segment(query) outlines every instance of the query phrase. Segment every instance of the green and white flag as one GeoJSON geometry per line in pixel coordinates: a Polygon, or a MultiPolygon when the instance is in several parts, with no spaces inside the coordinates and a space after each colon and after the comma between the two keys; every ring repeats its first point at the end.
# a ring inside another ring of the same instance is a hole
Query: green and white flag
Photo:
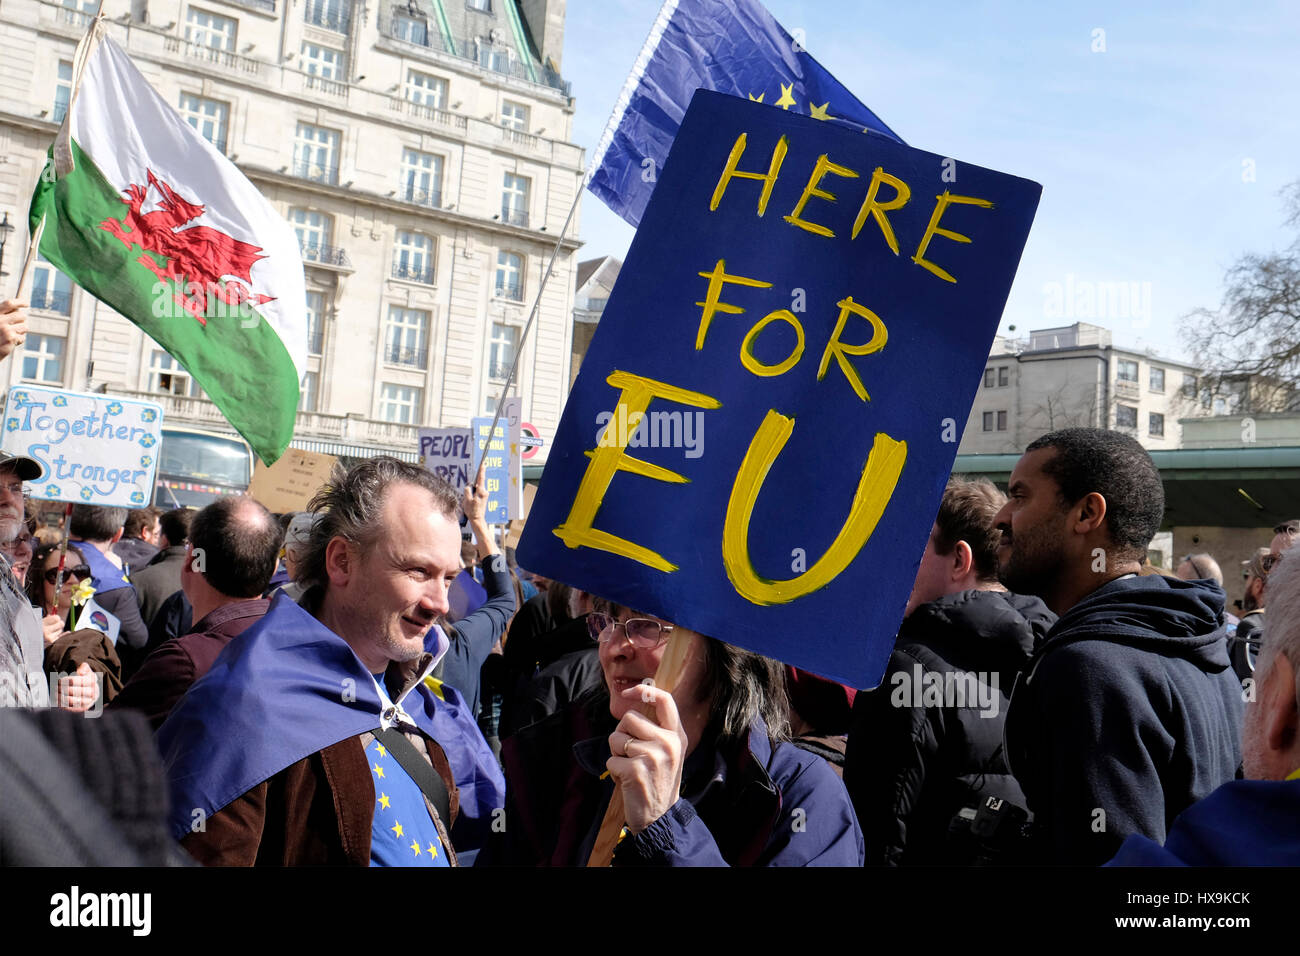
{"type": "Polygon", "coordinates": [[[236,167],[170,108],[96,19],[77,51],[72,102],[30,206],[31,228],[46,219],[39,251],[76,283],[143,329],[181,364],[267,465],[279,458],[292,438],[306,353],[306,313],[303,268],[295,232],[236,167]]]}

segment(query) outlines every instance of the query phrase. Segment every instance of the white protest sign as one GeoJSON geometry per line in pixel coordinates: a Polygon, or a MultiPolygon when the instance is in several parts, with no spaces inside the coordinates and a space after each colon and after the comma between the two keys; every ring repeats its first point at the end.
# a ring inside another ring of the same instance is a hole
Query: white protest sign
{"type": "Polygon", "coordinates": [[[462,427],[422,428],[418,430],[419,440],[419,453],[425,468],[449,482],[458,494],[472,481],[473,447],[471,429],[462,427]]]}
{"type": "Polygon", "coordinates": [[[145,507],[152,500],[163,416],[160,404],[122,398],[106,394],[86,394],[30,385],[11,388],[6,408],[2,450],[37,460],[45,470],[42,478],[28,483],[31,498],[131,508],[145,507]]]}
{"type": "Polygon", "coordinates": [[[521,448],[522,399],[518,396],[510,396],[502,402],[501,416],[506,425],[506,432],[509,449],[508,461],[509,469],[509,479],[508,516],[512,520],[524,517],[521,448]]]}

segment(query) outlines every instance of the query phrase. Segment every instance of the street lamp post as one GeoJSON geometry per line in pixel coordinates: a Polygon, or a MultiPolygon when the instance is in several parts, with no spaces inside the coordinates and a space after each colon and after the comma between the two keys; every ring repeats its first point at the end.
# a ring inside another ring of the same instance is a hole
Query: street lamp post
{"type": "Polygon", "coordinates": [[[3,267],[4,254],[5,246],[9,237],[14,231],[14,225],[10,223],[8,213],[6,211],[0,224],[0,276],[4,276],[3,267]]]}

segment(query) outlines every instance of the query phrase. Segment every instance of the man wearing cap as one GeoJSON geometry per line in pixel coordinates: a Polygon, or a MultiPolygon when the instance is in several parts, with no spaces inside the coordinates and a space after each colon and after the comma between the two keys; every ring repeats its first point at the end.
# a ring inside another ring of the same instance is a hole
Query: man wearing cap
{"type": "MultiPolygon", "coordinates": [[[[45,646],[41,621],[11,571],[7,558],[0,554],[0,706],[33,707],[49,704],[43,667],[45,646]]],[[[0,544],[12,542],[21,533],[26,518],[23,482],[39,479],[43,474],[43,467],[31,458],[0,452],[0,544]]],[[[79,710],[87,709],[97,696],[97,680],[86,666],[83,672],[62,679],[59,684],[60,702],[79,710]]]]}

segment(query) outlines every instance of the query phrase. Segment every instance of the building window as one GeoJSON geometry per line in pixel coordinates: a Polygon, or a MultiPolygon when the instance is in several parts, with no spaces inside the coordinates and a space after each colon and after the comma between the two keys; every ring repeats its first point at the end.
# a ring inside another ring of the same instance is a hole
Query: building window
{"type": "Polygon", "coordinates": [[[382,386],[379,413],[380,420],[393,423],[406,424],[415,424],[419,420],[422,401],[422,389],[413,387],[384,383],[382,386]]]}
{"type": "Polygon", "coordinates": [[[448,92],[448,82],[443,78],[408,69],[405,87],[406,100],[436,109],[445,109],[448,92]]]}
{"type": "Polygon", "coordinates": [[[342,33],[347,33],[349,28],[350,14],[350,0],[309,0],[304,9],[304,18],[307,23],[342,33]]]}
{"type": "Polygon", "coordinates": [[[429,323],[429,312],[421,310],[410,309],[392,305],[389,309],[384,360],[388,363],[427,369],[427,343],[429,323]]]}
{"type": "Polygon", "coordinates": [[[154,349],[151,357],[148,390],[152,392],[170,394],[185,397],[200,397],[202,392],[190,377],[188,372],[168,353],[159,349],[154,349]]]}
{"type": "Polygon", "coordinates": [[[236,48],[236,20],[194,8],[189,8],[185,30],[185,39],[192,43],[218,50],[234,52],[236,48]]]}
{"type": "Polygon", "coordinates": [[[528,178],[511,173],[504,173],[501,220],[509,224],[526,227],[528,223],[529,193],[530,182],[528,178]]]}
{"type": "Polygon", "coordinates": [[[226,152],[229,108],[227,104],[188,93],[182,92],[180,96],[179,111],[182,117],[206,140],[222,153],[226,152]]]}
{"type": "Polygon", "coordinates": [[[984,411],[982,417],[982,431],[989,432],[993,431],[994,423],[994,413],[990,411],[984,411]]]}
{"type": "Polygon", "coordinates": [[[304,260],[316,262],[329,260],[333,252],[331,247],[332,219],[327,214],[316,211],[299,208],[294,208],[289,211],[288,221],[294,226],[304,260]]]}
{"type": "Polygon", "coordinates": [[[402,156],[400,185],[402,198],[407,201],[434,208],[441,206],[441,183],[443,160],[441,156],[404,147],[402,156]]]}
{"type": "Polygon", "coordinates": [[[318,76],[323,79],[342,82],[344,78],[345,55],[342,51],[303,41],[301,47],[301,69],[309,75],[318,76]]]}
{"type": "Polygon", "coordinates": [[[1149,414],[1149,434],[1154,437],[1164,437],[1164,415],[1153,412],[1149,414]]]}
{"type": "Polygon", "coordinates": [[[396,234],[396,240],[392,273],[394,278],[405,279],[430,285],[433,285],[433,240],[424,234],[399,229],[396,234]]]}
{"type": "Polygon", "coordinates": [[[1165,370],[1161,368],[1151,367],[1149,381],[1150,391],[1162,393],[1165,391],[1165,370]]]}
{"type": "Polygon", "coordinates": [[[996,380],[996,370],[992,368],[987,368],[984,373],[984,380],[983,385],[985,388],[994,387],[996,380]]]}
{"type": "Polygon", "coordinates": [[[413,6],[393,11],[392,30],[394,38],[422,46],[428,46],[428,36],[427,19],[413,6]]]}
{"type": "Polygon", "coordinates": [[[73,66],[71,62],[61,60],[58,64],[58,69],[54,100],[52,120],[57,123],[62,123],[66,115],[71,96],[73,66]]]}
{"type": "Polygon", "coordinates": [[[318,410],[317,404],[318,400],[318,372],[307,372],[304,376],[300,388],[300,395],[299,412],[314,412],[318,410]]]}
{"type": "Polygon", "coordinates": [[[1121,404],[1117,404],[1116,409],[1116,425],[1117,429],[1137,429],[1137,408],[1121,404]]]}
{"type": "Polygon", "coordinates": [[[70,279],[46,260],[44,256],[38,253],[36,266],[34,266],[30,302],[30,308],[54,312],[64,315],[69,315],[71,311],[71,294],[72,284],[70,279]]]}
{"type": "Polygon", "coordinates": [[[27,381],[62,384],[63,374],[62,368],[65,340],[59,336],[28,334],[24,343],[22,355],[22,378],[27,381]]]}
{"type": "Polygon", "coordinates": [[[498,46],[490,40],[477,39],[480,66],[491,71],[506,74],[511,74],[513,63],[513,51],[506,47],[498,46]]]}
{"type": "Polygon", "coordinates": [[[998,368],[998,383],[999,387],[1006,387],[1009,383],[1009,367],[1003,366],[998,368]]]}
{"type": "Polygon", "coordinates": [[[1124,360],[1117,360],[1117,370],[1116,377],[1120,381],[1137,383],[1138,379],[1138,361],[1124,360]]]}
{"type": "Polygon", "coordinates": [[[489,13],[491,12],[491,0],[467,0],[467,8],[489,13]]]}
{"type": "MultiPolygon", "coordinates": [[[[313,355],[323,355],[323,338],[324,294],[318,291],[307,291],[306,296],[306,306],[308,345],[308,354],[313,355]]],[[[299,233],[300,243],[303,235],[299,233]]]]}
{"type": "Polygon", "coordinates": [[[514,361],[519,339],[519,328],[502,323],[493,323],[489,362],[489,377],[493,379],[505,380],[514,361]]]}
{"type": "Polygon", "coordinates": [[[1007,431],[1007,413],[1004,409],[997,411],[997,431],[1007,431]]]}
{"type": "Polygon", "coordinates": [[[504,100],[501,108],[500,125],[507,128],[527,133],[529,126],[529,106],[515,102],[504,100]]]}
{"type": "Polygon", "coordinates": [[[294,172],[296,176],[314,181],[336,185],[338,181],[338,164],[340,133],[298,121],[294,150],[294,172]]]}
{"type": "Polygon", "coordinates": [[[522,279],[523,275],[523,260],[521,255],[500,250],[498,257],[495,286],[495,296],[518,301],[523,299],[522,279]]]}

